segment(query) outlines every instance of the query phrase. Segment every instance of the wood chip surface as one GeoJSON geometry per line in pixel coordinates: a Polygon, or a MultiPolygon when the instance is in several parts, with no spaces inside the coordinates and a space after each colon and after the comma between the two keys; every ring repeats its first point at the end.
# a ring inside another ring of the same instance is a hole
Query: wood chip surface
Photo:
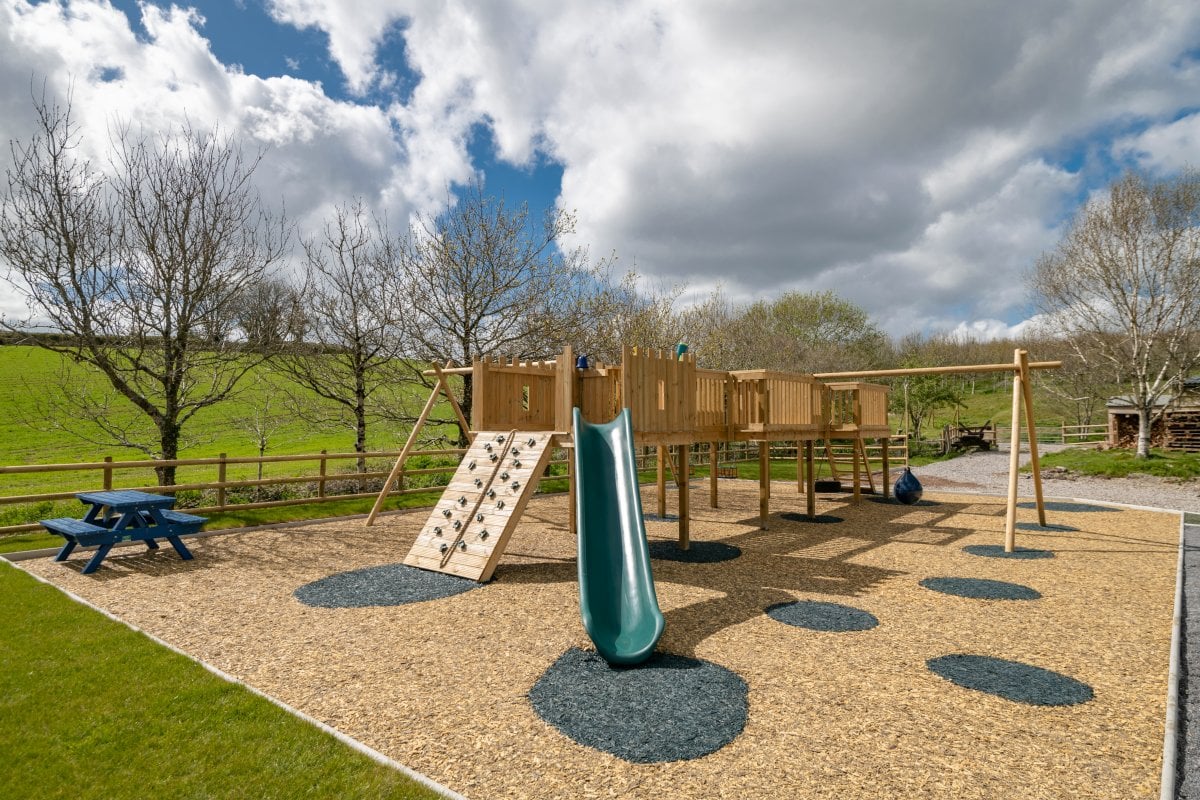
{"type": "MultiPolygon", "coordinates": [[[[471,798],[1072,798],[1154,798],[1159,789],[1179,516],[1149,511],[1048,512],[1048,521],[1077,531],[1018,532],[1018,546],[1052,550],[1052,560],[1005,560],[968,555],[965,544],[1003,544],[1003,498],[926,494],[938,505],[907,507],[821,494],[817,511],[845,519],[836,525],[783,521],[777,514],[805,510],[793,482],[773,485],[771,529],[758,530],[758,483],[722,479],[720,509],[708,508],[707,482],[693,484],[691,540],[723,541],[743,549],[740,559],[710,564],[653,561],[657,592],[667,623],[659,650],[710,660],[738,673],[749,684],[749,720],[734,742],[703,759],[636,765],[575,743],[535,715],[526,694],[544,671],[571,646],[592,649],[579,617],[573,537],[568,533],[566,496],[538,497],[530,503],[491,584],[458,596],[398,607],[331,609],[303,606],[292,592],[329,574],[402,561],[429,511],[384,515],[369,529],[360,521],[261,530],[189,540],[196,560],[183,563],[172,550],[115,549],[95,575],[81,575],[83,553],[62,564],[42,558],[18,564],[471,798]],[[1071,707],[1032,707],[954,685],[926,669],[926,660],[953,653],[988,655],[1057,671],[1092,686],[1094,700],[1071,707]],[[767,606],[799,599],[834,602],[867,611],[881,622],[872,631],[819,633],[778,623],[762,613],[767,606]],[[974,600],[933,592],[918,585],[927,577],[985,578],[1030,586],[1043,596],[1032,602],[974,600]]],[[[675,539],[676,522],[647,522],[650,539],[675,539]]],[[[1020,508],[1018,521],[1036,522],[1036,511],[1020,508]]],[[[653,508],[652,485],[642,501],[653,508]]]]}

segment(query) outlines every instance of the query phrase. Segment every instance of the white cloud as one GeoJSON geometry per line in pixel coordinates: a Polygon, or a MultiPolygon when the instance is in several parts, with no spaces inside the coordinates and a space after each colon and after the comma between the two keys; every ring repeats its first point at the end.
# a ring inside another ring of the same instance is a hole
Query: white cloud
{"type": "MultiPolygon", "coordinates": [[[[384,0],[362,5],[332,0],[273,0],[268,8],[280,22],[323,30],[352,91],[361,99],[382,96],[397,80],[379,46],[400,47],[417,81],[386,108],[333,102],[315,85],[284,78],[265,81],[221,66],[186,12],[146,10],[151,42],[137,42],[117,14],[101,2],[42,3],[0,0],[0,27],[13,45],[0,58],[0,79],[28,80],[20,71],[85,76],[102,65],[123,69],[123,81],[85,86],[89,116],[121,113],[166,123],[186,107],[194,119],[214,120],[273,144],[265,178],[305,220],[334,198],[359,192],[389,206],[394,220],[443,202],[447,187],[473,175],[466,144],[475,125],[488,125],[502,158],[520,166],[546,156],[563,165],[562,207],[579,211],[577,242],[603,254],[613,249],[649,277],[701,287],[723,282],[730,297],[765,296],[788,288],[832,289],[865,307],[890,330],[1014,325],[1027,313],[1021,274],[1055,241],[1079,194],[1096,179],[1089,173],[1072,175],[1054,164],[1054,153],[1099,141],[1141,120],[1153,127],[1119,145],[1165,169],[1187,160],[1200,138],[1194,118],[1165,124],[1192,103],[1199,69],[1186,55],[1200,36],[1200,7],[1191,0],[1112,0],[970,4],[873,2],[814,6],[771,0],[734,4],[649,0],[597,4],[583,0],[384,0]]],[[[23,108],[11,91],[0,96],[0,112],[23,108]]],[[[24,124],[5,114],[4,133],[24,124]]]]}

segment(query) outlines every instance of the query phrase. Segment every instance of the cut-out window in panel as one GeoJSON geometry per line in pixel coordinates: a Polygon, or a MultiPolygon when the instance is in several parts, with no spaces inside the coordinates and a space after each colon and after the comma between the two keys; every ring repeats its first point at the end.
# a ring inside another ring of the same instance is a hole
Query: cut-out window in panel
{"type": "Polygon", "coordinates": [[[665,380],[660,379],[657,383],[657,398],[658,410],[662,411],[665,410],[665,380]]]}
{"type": "Polygon", "coordinates": [[[528,411],[530,407],[530,388],[527,384],[522,386],[522,397],[521,406],[523,410],[528,411]]]}

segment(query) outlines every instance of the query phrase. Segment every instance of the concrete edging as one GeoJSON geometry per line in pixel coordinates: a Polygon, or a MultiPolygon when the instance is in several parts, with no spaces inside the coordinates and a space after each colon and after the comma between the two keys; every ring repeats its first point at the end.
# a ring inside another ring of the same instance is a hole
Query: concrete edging
{"type": "Polygon", "coordinates": [[[1179,713],[1180,665],[1182,658],[1182,630],[1184,611],[1184,558],[1187,523],[1186,514],[1180,513],[1180,533],[1175,596],[1170,649],[1166,714],[1164,732],[1164,742],[1160,791],[1160,800],[1174,800],[1177,790],[1177,773],[1179,742],[1179,713]]]}

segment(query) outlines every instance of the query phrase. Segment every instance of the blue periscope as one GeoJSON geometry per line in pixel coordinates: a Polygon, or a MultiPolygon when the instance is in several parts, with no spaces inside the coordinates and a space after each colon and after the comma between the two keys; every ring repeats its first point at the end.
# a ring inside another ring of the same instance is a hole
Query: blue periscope
{"type": "Polygon", "coordinates": [[[666,623],[657,602],[642,512],[629,409],[607,424],[592,424],[583,420],[579,409],[575,407],[573,419],[580,606],[583,623],[597,650],[612,665],[634,665],[651,657],[666,623]]]}

